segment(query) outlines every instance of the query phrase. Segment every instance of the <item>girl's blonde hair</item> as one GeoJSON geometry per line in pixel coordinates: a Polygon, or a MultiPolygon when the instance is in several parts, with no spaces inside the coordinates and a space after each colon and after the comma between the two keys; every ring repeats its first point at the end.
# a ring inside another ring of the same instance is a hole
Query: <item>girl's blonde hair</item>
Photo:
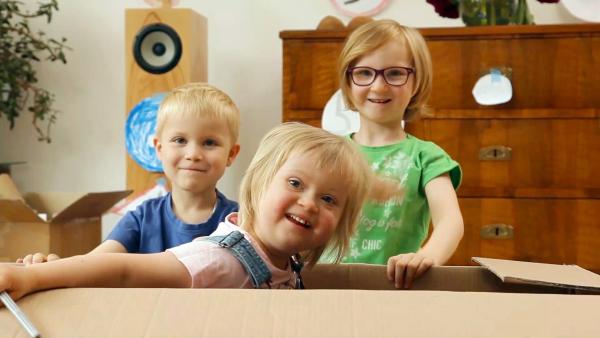
{"type": "Polygon", "coordinates": [[[176,118],[182,116],[186,116],[205,117],[226,122],[230,133],[232,144],[236,144],[238,139],[240,115],[238,108],[230,97],[225,93],[217,88],[205,83],[188,83],[172,90],[162,101],[159,108],[157,116],[157,135],[160,136],[166,122],[170,118],[176,118]]]}
{"type": "Polygon", "coordinates": [[[403,119],[409,121],[426,114],[426,103],[430,96],[432,84],[432,66],[430,54],[423,36],[415,29],[401,25],[397,22],[392,20],[376,20],[360,26],[349,35],[338,60],[338,78],[346,106],[353,110],[357,110],[351,95],[351,83],[347,71],[349,67],[353,67],[359,59],[391,41],[396,41],[408,47],[412,58],[411,64],[415,69],[415,85],[413,95],[406,109],[403,119]]]}
{"type": "Polygon", "coordinates": [[[252,230],[257,215],[259,203],[276,173],[292,155],[309,153],[319,159],[315,165],[319,168],[326,168],[332,170],[328,174],[343,178],[348,196],[339,222],[332,237],[325,246],[303,253],[306,263],[310,266],[315,264],[325,249],[334,256],[337,263],[343,257],[349,245],[349,241],[355,230],[359,215],[369,187],[371,172],[362,154],[349,140],[332,134],[322,129],[309,126],[301,123],[289,122],[277,126],[265,135],[241,182],[239,198],[239,225],[252,230]]]}

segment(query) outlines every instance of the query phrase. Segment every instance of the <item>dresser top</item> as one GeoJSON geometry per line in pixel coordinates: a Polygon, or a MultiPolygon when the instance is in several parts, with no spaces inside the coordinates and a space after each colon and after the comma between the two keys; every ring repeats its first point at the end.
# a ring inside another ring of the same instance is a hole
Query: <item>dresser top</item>
{"type": "MultiPolygon", "coordinates": [[[[460,39],[497,38],[526,38],[532,36],[562,37],[563,36],[600,35],[600,24],[561,24],[557,25],[507,25],[485,26],[457,27],[417,28],[428,40],[460,39]]],[[[281,39],[286,40],[302,39],[303,40],[334,40],[345,39],[351,30],[345,29],[340,30],[293,30],[281,31],[279,35],[281,39]]]]}

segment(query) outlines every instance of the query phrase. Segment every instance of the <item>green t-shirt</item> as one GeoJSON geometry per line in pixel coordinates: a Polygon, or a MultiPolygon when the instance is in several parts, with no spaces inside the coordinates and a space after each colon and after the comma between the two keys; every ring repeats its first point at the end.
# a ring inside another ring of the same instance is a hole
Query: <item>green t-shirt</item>
{"type": "Polygon", "coordinates": [[[427,237],[430,223],[430,213],[424,189],[428,181],[448,172],[455,190],[460,185],[462,173],[458,163],[450,158],[448,154],[438,146],[431,142],[424,141],[407,134],[407,138],[398,143],[379,147],[358,146],[366,156],[371,167],[380,182],[385,182],[386,192],[367,201],[363,207],[356,235],[352,238],[350,250],[341,262],[348,263],[386,264],[389,257],[402,253],[417,252],[427,237]]]}

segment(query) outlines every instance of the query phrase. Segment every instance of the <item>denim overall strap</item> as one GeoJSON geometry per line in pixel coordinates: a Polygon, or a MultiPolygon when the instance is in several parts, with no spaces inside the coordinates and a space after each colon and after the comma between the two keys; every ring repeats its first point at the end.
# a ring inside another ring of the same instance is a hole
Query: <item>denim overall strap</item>
{"type": "Polygon", "coordinates": [[[299,253],[296,254],[291,256],[290,259],[290,266],[292,270],[294,273],[296,279],[295,282],[295,288],[298,289],[305,289],[302,278],[301,273],[302,267],[303,269],[304,264],[301,257],[299,253]]]}
{"type": "Polygon", "coordinates": [[[215,243],[224,248],[228,248],[231,252],[241,263],[251,278],[254,288],[258,288],[264,283],[270,281],[271,277],[271,273],[266,264],[256,251],[249,241],[245,239],[243,234],[239,231],[234,231],[225,236],[212,236],[204,237],[203,239],[215,243]]]}

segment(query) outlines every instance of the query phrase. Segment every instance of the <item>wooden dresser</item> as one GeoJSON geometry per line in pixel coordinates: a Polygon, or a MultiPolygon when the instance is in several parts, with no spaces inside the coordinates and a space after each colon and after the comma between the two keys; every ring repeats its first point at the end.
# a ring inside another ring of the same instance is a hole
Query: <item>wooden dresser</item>
{"type": "MultiPolygon", "coordinates": [[[[421,29],[432,54],[434,73],[433,93],[430,102],[433,116],[407,125],[408,131],[418,137],[432,141],[444,148],[463,168],[463,182],[458,193],[465,224],[465,236],[449,264],[464,265],[470,263],[470,257],[479,256],[551,263],[577,264],[600,273],[600,25],[582,24],[575,25],[504,26],[421,29]],[[503,68],[511,73],[513,96],[509,103],[493,106],[482,106],[476,103],[471,93],[476,80],[491,68],[503,68]]],[[[283,121],[299,121],[319,126],[323,107],[338,87],[336,76],[337,57],[349,32],[345,30],[284,31],[279,34],[283,42],[283,121]]]]}

